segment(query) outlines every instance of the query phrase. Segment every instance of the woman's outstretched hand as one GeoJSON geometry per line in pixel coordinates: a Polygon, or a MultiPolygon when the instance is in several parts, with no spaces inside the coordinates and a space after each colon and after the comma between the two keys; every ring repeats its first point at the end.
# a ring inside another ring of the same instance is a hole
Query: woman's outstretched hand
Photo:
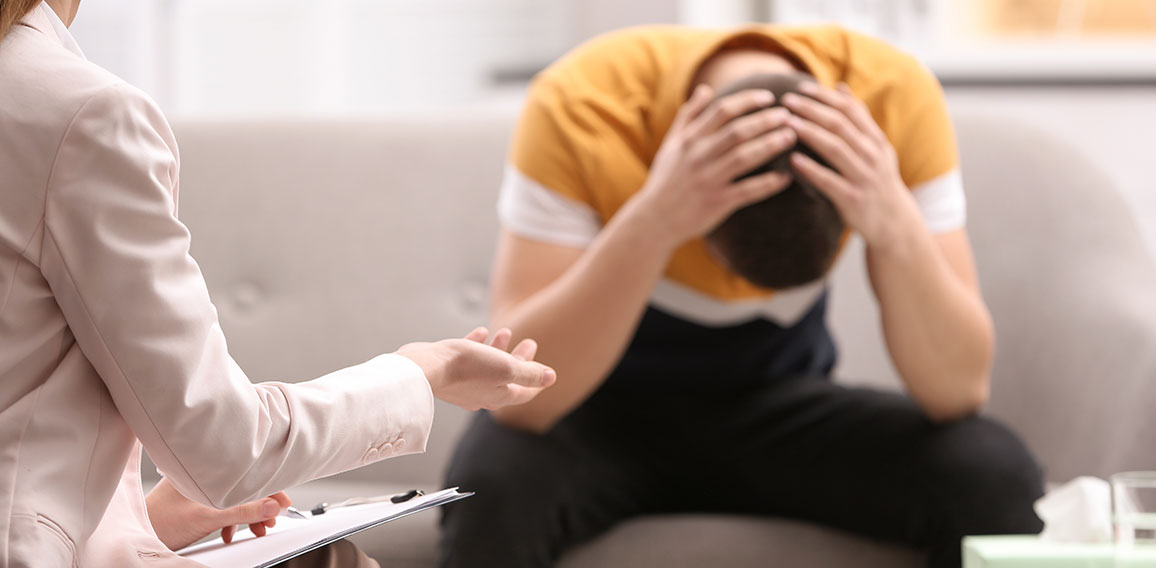
{"type": "Polygon", "coordinates": [[[492,409],[528,402],[545,388],[553,384],[556,378],[555,370],[533,360],[537,350],[537,344],[531,339],[525,339],[508,351],[512,335],[509,329],[502,329],[495,333],[490,343],[485,343],[490,331],[480,326],[461,339],[451,339],[428,343],[411,343],[400,348],[397,353],[415,362],[424,372],[436,397],[469,410],[492,409]]]}

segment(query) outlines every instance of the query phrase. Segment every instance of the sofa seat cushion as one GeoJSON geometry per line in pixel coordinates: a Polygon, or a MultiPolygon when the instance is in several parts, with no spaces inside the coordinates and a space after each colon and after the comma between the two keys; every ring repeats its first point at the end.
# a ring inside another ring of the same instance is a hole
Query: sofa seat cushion
{"type": "MultiPolygon", "coordinates": [[[[606,534],[567,553],[559,564],[560,568],[589,568],[613,566],[654,567],[748,566],[759,567],[769,565],[821,567],[899,568],[921,566],[924,557],[914,550],[884,544],[808,524],[778,519],[721,515],[684,514],[641,517],[625,522],[606,534]]],[[[426,511],[373,528],[353,536],[351,540],[386,568],[429,568],[436,565],[439,511],[426,511]]],[[[415,487],[386,483],[367,483],[330,479],[316,481],[288,491],[297,507],[304,510],[324,501],[334,502],[353,497],[400,493],[415,487]]],[[[440,487],[419,487],[428,492],[440,487]]]]}
{"type": "Polygon", "coordinates": [[[684,514],[641,517],[622,524],[610,532],[571,551],[560,564],[560,568],[587,568],[611,566],[685,568],[709,566],[746,567],[783,566],[815,567],[900,568],[922,566],[925,561],[921,553],[904,547],[890,545],[809,524],[779,519],[729,515],[684,514]]]}

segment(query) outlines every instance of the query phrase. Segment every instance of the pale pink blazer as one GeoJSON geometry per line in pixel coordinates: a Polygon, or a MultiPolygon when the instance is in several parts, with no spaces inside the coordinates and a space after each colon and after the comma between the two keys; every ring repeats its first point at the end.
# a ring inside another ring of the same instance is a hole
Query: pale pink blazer
{"type": "Polygon", "coordinates": [[[205,504],[226,508],[311,480],[396,455],[424,450],[433,416],[433,396],[420,368],[400,355],[385,355],[309,382],[252,384],[231,358],[199,268],[189,254],[190,234],[177,217],[178,151],[168,123],[148,96],[84,59],[56,15],[43,3],[0,41],[0,567],[184,566],[193,564],[167,551],[148,523],[139,476],[141,444],[183,495],[205,504]]]}

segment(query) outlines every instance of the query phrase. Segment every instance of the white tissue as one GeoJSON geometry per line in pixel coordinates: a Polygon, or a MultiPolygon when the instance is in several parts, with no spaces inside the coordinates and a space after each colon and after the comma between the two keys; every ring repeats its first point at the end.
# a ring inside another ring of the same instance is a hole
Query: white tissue
{"type": "Polygon", "coordinates": [[[1050,491],[1035,503],[1034,508],[1037,514],[1045,522],[1045,527],[1040,536],[1042,540],[1052,542],[1081,543],[1111,542],[1113,536],[1113,528],[1111,508],[1111,487],[1107,481],[1093,477],[1079,477],[1068,483],[1050,491]]]}

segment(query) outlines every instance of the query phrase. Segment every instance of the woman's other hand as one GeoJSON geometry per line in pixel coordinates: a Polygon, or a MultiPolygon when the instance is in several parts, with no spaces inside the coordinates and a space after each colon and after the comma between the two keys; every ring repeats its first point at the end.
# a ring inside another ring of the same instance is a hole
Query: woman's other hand
{"type": "Polygon", "coordinates": [[[238,525],[247,525],[256,536],[265,536],[267,528],[272,528],[281,509],[290,505],[292,500],[282,491],[269,497],[224,510],[220,510],[191,501],[178,492],[167,479],[163,479],[146,497],[146,504],[151,523],[158,537],[172,551],[180,550],[219,530],[225,543],[231,543],[238,525]]]}

